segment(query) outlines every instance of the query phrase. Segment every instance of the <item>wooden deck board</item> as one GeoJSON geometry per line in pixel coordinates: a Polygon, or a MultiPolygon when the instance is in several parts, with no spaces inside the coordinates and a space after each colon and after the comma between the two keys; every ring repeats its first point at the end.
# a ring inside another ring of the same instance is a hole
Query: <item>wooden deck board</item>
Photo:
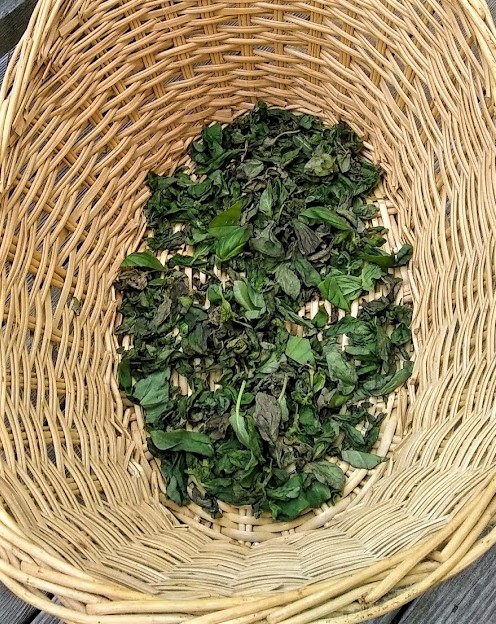
{"type": "Polygon", "coordinates": [[[1,0],[0,5],[0,56],[4,54],[15,46],[25,30],[37,0],[1,0]]]}
{"type": "Polygon", "coordinates": [[[4,586],[0,583],[0,624],[26,624],[30,623],[37,613],[37,610],[25,603],[14,595],[4,586]]]}
{"type": "MultiPolygon", "coordinates": [[[[380,618],[369,620],[363,624],[396,624],[400,621],[397,619],[398,615],[398,611],[394,611],[380,618]]],[[[425,623],[423,624],[427,624],[429,623],[425,623]]]]}
{"type": "Polygon", "coordinates": [[[52,616],[45,613],[39,613],[34,620],[31,621],[30,624],[63,624],[57,619],[52,616]]]}
{"type": "Polygon", "coordinates": [[[400,620],[401,624],[494,624],[496,620],[496,546],[474,564],[449,581],[440,585],[417,599],[404,611],[400,620]]]}

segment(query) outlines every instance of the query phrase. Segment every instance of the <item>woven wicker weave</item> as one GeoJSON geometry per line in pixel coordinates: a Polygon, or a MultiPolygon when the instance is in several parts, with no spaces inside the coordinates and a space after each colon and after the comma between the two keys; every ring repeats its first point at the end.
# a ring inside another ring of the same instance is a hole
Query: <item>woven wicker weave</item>
{"type": "Polygon", "coordinates": [[[9,66],[0,99],[1,173],[0,303],[4,311],[0,347],[0,580],[25,600],[73,624],[250,624],[355,623],[395,608],[468,565],[496,541],[496,529],[479,536],[496,516],[496,123],[496,34],[486,5],[476,0],[314,0],[270,2],[195,0],[41,0],[9,66]],[[141,413],[122,400],[116,381],[116,298],[111,286],[123,254],[136,248],[144,233],[145,174],[150,169],[167,172],[185,158],[185,146],[207,121],[227,122],[260,99],[335,120],[342,117],[364,136],[372,158],[383,166],[387,176],[376,198],[392,244],[413,242],[416,254],[403,297],[413,299],[416,371],[408,386],[391,398],[378,449],[391,459],[372,473],[350,470],[344,498],[285,525],[230,508],[215,522],[196,507],[176,508],[165,500],[161,476],[146,450],[141,413]],[[52,604],[43,592],[56,594],[63,606],[52,604]]]}

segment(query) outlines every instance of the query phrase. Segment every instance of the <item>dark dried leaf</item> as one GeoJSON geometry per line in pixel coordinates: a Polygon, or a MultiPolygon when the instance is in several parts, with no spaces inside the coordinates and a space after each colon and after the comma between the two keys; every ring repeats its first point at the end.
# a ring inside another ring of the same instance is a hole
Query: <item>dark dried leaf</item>
{"type": "Polygon", "coordinates": [[[273,396],[260,391],[255,397],[255,404],[254,421],[262,439],[271,444],[275,444],[279,434],[279,428],[281,420],[281,409],[277,399],[273,396]]]}
{"type": "Polygon", "coordinates": [[[195,175],[179,169],[171,177],[149,173],[150,196],[145,211],[152,236],[147,240],[150,250],[175,250],[165,266],[149,251],[128,256],[115,284],[122,293],[122,323],[116,333],[132,336],[132,347],[124,350],[118,373],[121,386],[144,410],[149,435],[148,449],[160,460],[169,498],[182,506],[192,500],[214,517],[219,513],[218,500],[234,505],[251,505],[254,515],[268,510],[276,519],[291,520],[308,509],[334,502],[344,488],[344,474],[329,456],[368,470],[382,460],[370,452],[379,438],[381,417],[372,415],[365,399],[391,392],[411,374],[409,351],[411,309],[396,303],[401,281],[388,272],[390,267],[405,265],[412,253],[407,244],[394,254],[384,251],[387,231],[366,221],[377,216],[377,208],[366,204],[366,195],[380,179],[380,169],[360,156],[362,141],[344,122],[328,128],[311,115],[298,115],[262,104],[225,127],[213,122],[189,148],[195,175]],[[339,308],[348,312],[358,297],[380,285],[384,295],[359,307],[358,319],[347,314],[338,321],[339,308]],[[299,308],[320,297],[331,303],[311,319],[299,308]],[[187,378],[190,392],[185,396],[172,383],[171,370],[187,378]],[[225,284],[216,277],[219,268],[230,278],[225,284]],[[190,267],[189,281],[177,267],[190,267]],[[210,387],[210,374],[215,374],[217,389],[210,387]]]}

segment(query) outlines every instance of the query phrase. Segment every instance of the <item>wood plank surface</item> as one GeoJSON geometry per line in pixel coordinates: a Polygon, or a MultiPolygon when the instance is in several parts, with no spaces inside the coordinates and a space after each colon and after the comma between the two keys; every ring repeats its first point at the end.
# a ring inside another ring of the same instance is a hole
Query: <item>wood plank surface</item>
{"type": "MultiPolygon", "coordinates": [[[[401,612],[398,610],[390,613],[382,617],[377,619],[369,620],[363,624],[399,624],[401,615],[401,612]]],[[[428,624],[427,622],[423,624],[428,624]]],[[[57,624],[59,623],[54,623],[57,624]]]]}
{"type": "Polygon", "coordinates": [[[0,624],[27,624],[31,622],[38,612],[37,610],[22,601],[15,596],[4,586],[0,583],[0,624]]]}
{"type": "Polygon", "coordinates": [[[440,585],[417,599],[406,608],[400,620],[401,624],[496,624],[496,546],[474,564],[449,581],[440,585]]]}
{"type": "Polygon", "coordinates": [[[25,30],[37,0],[0,0],[0,56],[5,54],[16,45],[25,30]]]}
{"type": "Polygon", "coordinates": [[[59,620],[45,613],[40,613],[34,618],[36,619],[31,620],[29,624],[62,624],[59,620]]]}

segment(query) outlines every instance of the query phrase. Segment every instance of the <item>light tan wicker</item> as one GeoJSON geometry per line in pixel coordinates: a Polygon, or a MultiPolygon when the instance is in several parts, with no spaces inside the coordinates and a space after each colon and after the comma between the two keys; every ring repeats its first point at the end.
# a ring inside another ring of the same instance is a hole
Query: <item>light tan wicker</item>
{"type": "Polygon", "coordinates": [[[41,0],[10,64],[0,100],[1,170],[0,302],[4,312],[0,343],[0,580],[25,600],[73,624],[145,624],[356,623],[393,609],[467,566],[496,541],[496,530],[480,535],[496,516],[496,124],[496,34],[485,3],[474,0],[313,0],[272,2],[195,0],[41,0]],[[344,499],[284,525],[229,507],[216,522],[193,506],[183,510],[165,502],[161,476],[146,449],[141,413],[122,401],[116,382],[116,300],[111,285],[123,255],[137,246],[144,232],[145,173],[149,170],[168,171],[185,157],[185,146],[205,122],[227,122],[260,99],[334,119],[343,118],[363,135],[387,174],[377,199],[393,243],[413,242],[416,253],[404,297],[414,299],[416,371],[411,383],[391,398],[378,450],[391,459],[373,472],[350,471],[344,499]],[[52,604],[43,592],[56,594],[63,606],[52,604]]]}

